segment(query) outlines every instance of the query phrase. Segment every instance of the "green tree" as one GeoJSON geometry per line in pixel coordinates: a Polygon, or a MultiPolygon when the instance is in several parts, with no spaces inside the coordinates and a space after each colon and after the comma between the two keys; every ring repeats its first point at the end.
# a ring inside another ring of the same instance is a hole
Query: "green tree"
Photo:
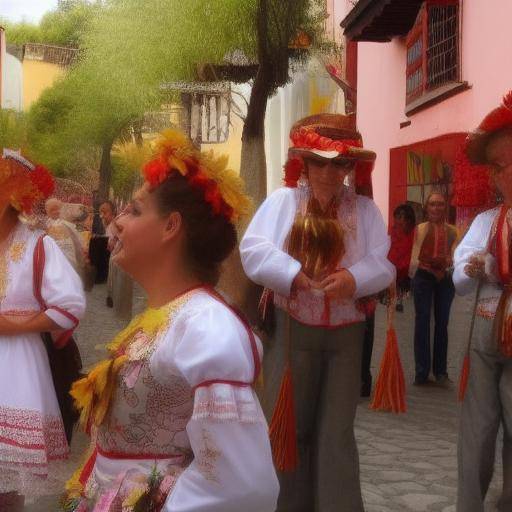
{"type": "Polygon", "coordinates": [[[84,0],[74,0],[70,2],[60,2],[57,8],[45,14],[38,25],[24,21],[15,23],[0,19],[0,23],[5,29],[7,42],[12,44],[21,45],[28,43],[41,43],[76,48],[80,47],[85,33],[87,32],[88,26],[93,14],[101,8],[101,1],[91,2],[84,0]]]}
{"type": "MultiPolygon", "coordinates": [[[[152,105],[158,105],[158,96],[153,95],[163,83],[196,80],[198,66],[205,64],[226,64],[226,57],[235,51],[243,53],[249,61],[260,63],[254,81],[242,138],[243,147],[241,173],[256,200],[261,200],[266,195],[266,173],[264,147],[264,122],[267,100],[277,89],[289,81],[292,61],[308,59],[309,49],[291,50],[288,45],[300,31],[307,32],[317,47],[323,45],[321,37],[325,15],[322,0],[218,0],[212,3],[201,0],[146,0],[143,4],[136,0],[112,0],[92,24],[90,34],[85,40],[85,51],[97,74],[109,76],[109,83],[126,101],[137,96],[152,105]]],[[[232,78],[228,67],[227,79],[232,78]]]]}
{"type": "Polygon", "coordinates": [[[4,109],[0,109],[0,151],[4,148],[8,147],[8,148],[25,151],[27,147],[27,122],[24,114],[13,110],[4,109]]]}
{"type": "Polygon", "coordinates": [[[266,173],[264,147],[264,117],[268,98],[290,79],[290,66],[293,61],[308,58],[309,50],[290,50],[289,43],[303,30],[319,45],[324,13],[321,0],[218,0],[212,3],[201,0],[123,0],[111,0],[89,16],[82,39],[83,56],[63,80],[45,94],[32,110],[34,147],[43,160],[52,160],[60,173],[69,168],[70,156],[79,148],[93,148],[101,153],[99,165],[102,194],[108,194],[112,173],[111,150],[116,141],[123,138],[129,128],[141,120],[145,112],[159,108],[162,102],[161,85],[167,83],[196,80],[198,67],[205,64],[226,64],[226,57],[236,51],[244,54],[250,62],[258,62],[258,70],[254,80],[242,138],[242,160],[241,171],[250,192],[258,202],[266,195],[266,173]]]}

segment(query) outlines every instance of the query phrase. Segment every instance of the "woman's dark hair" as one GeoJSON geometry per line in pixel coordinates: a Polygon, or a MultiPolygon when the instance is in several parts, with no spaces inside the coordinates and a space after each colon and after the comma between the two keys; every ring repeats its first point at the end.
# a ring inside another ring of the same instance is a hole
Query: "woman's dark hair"
{"type": "Polygon", "coordinates": [[[186,247],[186,257],[187,263],[192,272],[203,282],[213,285],[217,284],[220,276],[220,267],[222,263],[230,254],[237,245],[237,233],[233,224],[224,215],[214,215],[211,206],[204,199],[204,195],[201,190],[190,185],[187,179],[180,175],[174,174],[155,189],[153,193],[159,210],[162,215],[167,215],[174,211],[180,213],[185,227],[186,247]]]}
{"type": "Polygon", "coordinates": [[[393,217],[402,217],[407,221],[408,226],[411,230],[415,227],[416,223],[416,218],[414,210],[411,205],[405,203],[396,207],[393,213],[393,217]]]}

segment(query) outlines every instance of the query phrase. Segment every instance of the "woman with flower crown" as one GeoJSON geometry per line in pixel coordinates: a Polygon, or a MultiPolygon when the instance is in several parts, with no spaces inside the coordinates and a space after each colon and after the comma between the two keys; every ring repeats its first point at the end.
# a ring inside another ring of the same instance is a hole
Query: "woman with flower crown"
{"type": "Polygon", "coordinates": [[[155,158],[144,167],[144,184],[135,194],[129,208],[115,221],[119,236],[113,260],[142,285],[148,295],[148,309],[136,318],[108,345],[109,357],[94,367],[87,377],[75,383],[72,393],[81,412],[81,421],[91,436],[91,446],[84,463],[67,484],[67,493],[63,503],[65,510],[78,512],[137,511],[193,512],[274,512],[279,487],[273,467],[266,423],[252,386],[259,374],[261,345],[245,322],[213,288],[219,278],[220,265],[236,246],[235,220],[249,210],[250,202],[243,192],[242,182],[226,165],[226,160],[196,151],[180,132],[168,131],[162,134],[155,158]]]}
{"type": "Polygon", "coordinates": [[[40,333],[51,332],[56,346],[61,348],[68,342],[71,333],[85,309],[85,300],[80,279],[53,240],[41,231],[31,229],[20,219],[51,193],[54,185],[52,177],[44,167],[32,163],[16,152],[5,149],[0,160],[0,511],[5,512],[23,509],[24,496],[51,494],[57,492],[59,481],[51,478],[61,459],[66,458],[69,450],[62,418],[53,382],[48,357],[40,333]]]}

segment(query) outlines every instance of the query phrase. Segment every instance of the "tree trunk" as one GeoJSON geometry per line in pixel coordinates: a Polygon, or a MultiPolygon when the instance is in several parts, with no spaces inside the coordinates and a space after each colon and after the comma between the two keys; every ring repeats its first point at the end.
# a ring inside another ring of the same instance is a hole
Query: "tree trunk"
{"type": "Polygon", "coordinates": [[[266,163],[264,143],[264,125],[267,103],[273,87],[272,77],[273,77],[272,61],[269,57],[268,42],[268,9],[267,0],[260,0],[257,14],[258,54],[259,68],[251,92],[247,115],[242,134],[241,167],[241,176],[245,181],[248,193],[252,196],[257,206],[266,198],[266,163]]]}
{"type": "MultiPolygon", "coordinates": [[[[271,60],[268,56],[268,23],[267,0],[259,0],[257,28],[258,32],[258,52],[259,68],[251,92],[247,115],[242,134],[241,167],[240,173],[245,182],[247,192],[253,199],[256,207],[264,200],[267,194],[266,163],[264,140],[264,125],[267,103],[273,88],[273,72],[271,60]]],[[[246,315],[252,323],[256,323],[258,308],[258,302],[262,288],[249,280],[242,267],[239,253],[237,249],[228,260],[225,265],[226,270],[223,274],[219,287],[224,290],[246,315]]],[[[243,236],[247,225],[241,225],[238,229],[239,237],[243,236]]]]}
{"type": "Polygon", "coordinates": [[[102,147],[102,153],[100,166],[99,173],[99,184],[98,195],[100,200],[107,200],[109,197],[110,188],[111,184],[112,173],[111,152],[113,144],[113,140],[105,141],[102,147]]]}

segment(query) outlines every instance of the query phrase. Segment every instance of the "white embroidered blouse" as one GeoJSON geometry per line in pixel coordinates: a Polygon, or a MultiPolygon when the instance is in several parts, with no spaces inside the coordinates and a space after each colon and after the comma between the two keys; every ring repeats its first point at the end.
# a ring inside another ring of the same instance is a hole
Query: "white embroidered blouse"
{"type": "MultiPolygon", "coordinates": [[[[0,263],[0,314],[15,318],[21,316],[31,316],[40,311],[40,306],[33,293],[33,256],[36,243],[43,232],[31,230],[27,225],[20,222],[11,236],[8,249],[1,252],[0,263]]],[[[62,312],[66,312],[79,319],[83,316],[86,304],[81,282],[79,277],[68,262],[55,242],[50,237],[44,236],[45,264],[41,292],[47,307],[45,314],[63,329],[69,329],[75,327],[75,322],[62,312]]]]}
{"type": "MultiPolygon", "coordinates": [[[[96,494],[93,503],[105,503],[117,493],[121,502],[129,495],[132,484],[126,481],[134,470],[147,476],[155,467],[171,481],[163,512],[274,512],[279,489],[273,464],[266,422],[252,385],[255,368],[255,355],[260,358],[261,344],[257,341],[257,355],[253,350],[246,327],[229,308],[202,288],[191,292],[170,309],[168,325],[161,329],[148,352],[144,340],[134,341],[128,351],[129,360],[122,369],[107,422],[97,429],[97,454],[93,470],[86,486],[86,495],[96,494]]],[[[97,510],[117,510],[114,505],[97,510]]]]}
{"type": "Polygon", "coordinates": [[[476,311],[476,315],[491,319],[494,317],[502,291],[497,274],[496,261],[494,257],[489,251],[489,243],[495,219],[500,210],[500,206],[483,212],[475,217],[466,234],[454,252],[454,266],[453,281],[458,295],[465,295],[475,291],[479,281],[467,275],[464,270],[472,255],[478,255],[484,258],[485,264],[485,279],[480,289],[476,311]]]}
{"type": "MultiPolygon", "coordinates": [[[[245,272],[251,280],[274,291],[276,295],[275,301],[278,306],[286,310],[299,321],[311,325],[324,325],[325,320],[322,316],[323,306],[323,297],[314,296],[314,292],[300,292],[296,298],[290,298],[291,287],[294,279],[301,269],[301,263],[286,253],[285,244],[295,218],[298,206],[298,188],[281,188],[268,197],[255,214],[240,244],[241,259],[245,272]]],[[[395,269],[387,258],[390,242],[381,213],[373,201],[365,196],[357,196],[355,202],[355,231],[345,230],[345,253],[339,264],[339,268],[346,268],[354,277],[356,284],[356,292],[353,299],[345,302],[331,300],[327,327],[334,327],[364,320],[364,314],[356,308],[355,299],[375,294],[390,285],[395,277],[395,269]]],[[[338,216],[341,219],[351,213],[344,210],[344,205],[342,201],[338,216]]]]}

